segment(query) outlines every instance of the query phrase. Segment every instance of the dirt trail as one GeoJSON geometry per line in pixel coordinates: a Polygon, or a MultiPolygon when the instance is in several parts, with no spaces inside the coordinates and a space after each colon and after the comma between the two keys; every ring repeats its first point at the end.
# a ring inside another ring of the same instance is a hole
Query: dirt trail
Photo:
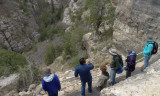
{"type": "MultiPolygon", "coordinates": [[[[99,80],[97,79],[93,79],[94,84],[93,85],[93,93],[92,94],[88,94],[87,91],[87,87],[86,90],[86,96],[100,96],[99,92],[95,89],[95,83],[99,80]]],[[[139,63],[138,64],[137,62],[136,69],[132,74],[132,76],[138,74],[144,73],[146,72],[141,72],[141,67],[143,67],[143,63],[144,65],[143,61],[139,63]]],[[[125,71],[121,74],[117,74],[116,78],[116,82],[118,83],[124,80],[125,78],[125,71]]],[[[160,53],[155,55],[151,58],[150,63],[151,64],[152,64],[157,61],[160,57],[160,53]]],[[[80,91],[81,90],[70,93],[66,94],[66,96],[82,96],[80,95],[80,91]]]]}

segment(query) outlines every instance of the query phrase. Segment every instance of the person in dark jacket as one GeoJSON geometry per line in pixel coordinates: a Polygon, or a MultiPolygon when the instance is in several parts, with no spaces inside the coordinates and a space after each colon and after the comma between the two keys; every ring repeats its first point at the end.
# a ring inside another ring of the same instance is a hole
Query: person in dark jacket
{"type": "Polygon", "coordinates": [[[91,63],[87,65],[86,63],[86,59],[84,58],[82,58],[79,60],[80,64],[80,65],[76,67],[75,72],[75,77],[79,77],[77,76],[80,75],[81,83],[81,96],[85,96],[85,88],[87,82],[88,84],[88,92],[91,93],[92,93],[92,76],[90,72],[90,69],[91,71],[94,67],[95,66],[91,63]]]}
{"type": "Polygon", "coordinates": [[[146,69],[147,66],[148,68],[150,58],[152,57],[153,44],[154,42],[151,35],[148,35],[147,38],[147,42],[143,51],[143,54],[145,58],[144,59],[144,68],[141,69],[142,72],[145,68],[146,69]]]}
{"type": "Polygon", "coordinates": [[[46,76],[43,78],[42,82],[42,86],[43,90],[48,92],[48,96],[58,96],[58,92],[61,88],[61,86],[58,76],[54,74],[51,74],[51,69],[49,68],[47,68],[45,74],[46,72],[46,76]]]}
{"type": "Polygon", "coordinates": [[[127,51],[129,55],[127,56],[126,63],[127,61],[127,66],[125,67],[126,73],[126,78],[127,78],[131,76],[131,71],[132,73],[135,69],[136,61],[136,56],[137,56],[135,52],[130,50],[127,50],[127,51]]]}
{"type": "Polygon", "coordinates": [[[116,83],[115,80],[116,75],[116,71],[120,69],[121,67],[120,68],[120,64],[119,60],[120,62],[119,57],[117,53],[116,49],[111,49],[110,51],[109,49],[109,53],[113,56],[113,59],[110,65],[111,68],[110,73],[110,82],[111,80],[110,85],[112,86],[116,83]]]}

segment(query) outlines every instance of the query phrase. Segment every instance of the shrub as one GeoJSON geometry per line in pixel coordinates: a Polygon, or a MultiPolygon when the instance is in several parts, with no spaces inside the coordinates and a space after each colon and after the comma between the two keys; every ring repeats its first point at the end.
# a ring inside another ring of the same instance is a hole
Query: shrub
{"type": "Polygon", "coordinates": [[[54,3],[53,0],[51,0],[51,12],[54,13],[55,11],[54,3]]]}
{"type": "Polygon", "coordinates": [[[18,1],[20,8],[24,10],[24,12],[27,12],[28,11],[27,6],[27,0],[19,0],[19,3],[18,1]]]}
{"type": "Polygon", "coordinates": [[[59,46],[57,45],[58,46],[49,45],[46,50],[45,57],[45,64],[48,65],[52,64],[53,62],[57,57],[61,55],[63,49],[59,46]]]}
{"type": "Polygon", "coordinates": [[[65,31],[65,30],[57,26],[57,27],[50,29],[49,36],[50,40],[52,40],[53,36],[56,35],[60,36],[64,35],[65,31]]]}
{"type": "Polygon", "coordinates": [[[71,34],[67,34],[65,35],[67,39],[65,44],[64,45],[64,58],[66,59],[67,56],[73,57],[73,56],[77,55],[77,53],[75,41],[71,34]]]}
{"type": "Polygon", "coordinates": [[[89,58],[88,57],[87,51],[81,51],[80,53],[69,60],[68,65],[72,67],[77,67],[75,66],[79,65],[79,59],[83,57],[85,58],[89,58]]]}
{"type": "Polygon", "coordinates": [[[42,71],[40,71],[40,69],[35,66],[33,65],[35,64],[30,64],[28,65],[23,68],[20,67],[19,74],[20,72],[20,86],[21,84],[20,88],[21,86],[22,88],[30,85],[31,84],[35,83],[39,84],[41,82],[41,78],[43,74],[42,75],[42,71]]]}
{"type": "Polygon", "coordinates": [[[4,3],[2,2],[4,1],[0,0],[0,4],[4,3]]]}
{"type": "Polygon", "coordinates": [[[41,27],[40,32],[40,41],[44,41],[48,36],[48,28],[47,28],[42,29],[41,27]]]}
{"type": "Polygon", "coordinates": [[[18,72],[19,68],[19,67],[23,67],[28,64],[24,56],[18,53],[17,53],[3,49],[0,48],[0,67],[1,65],[0,70],[0,76],[4,75],[8,75],[13,73],[18,72]]]}

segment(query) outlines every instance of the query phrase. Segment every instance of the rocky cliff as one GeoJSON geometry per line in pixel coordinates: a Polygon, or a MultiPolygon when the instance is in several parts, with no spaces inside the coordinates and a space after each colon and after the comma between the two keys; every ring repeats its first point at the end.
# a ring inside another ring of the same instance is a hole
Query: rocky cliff
{"type": "Polygon", "coordinates": [[[160,22],[160,1],[158,0],[119,0],[118,6],[117,6],[115,14],[116,15],[116,19],[114,23],[114,28],[113,39],[115,46],[119,49],[123,51],[127,48],[129,48],[138,52],[142,50],[146,41],[146,36],[147,34],[151,34],[154,38],[154,40],[160,41],[160,37],[159,39],[160,33],[160,22]]]}
{"type": "Polygon", "coordinates": [[[0,6],[0,47],[8,49],[14,51],[19,52],[23,51],[26,47],[29,48],[33,47],[32,46],[32,42],[34,41],[38,41],[39,37],[39,35],[38,31],[39,27],[35,20],[35,19],[31,11],[33,10],[31,6],[27,8],[25,7],[30,5],[29,1],[27,4],[27,1],[25,6],[24,1],[24,0],[17,2],[19,1],[14,0],[10,1],[6,0],[2,0],[0,6]]]}
{"type": "Polygon", "coordinates": [[[160,73],[159,75],[160,69],[160,60],[159,60],[153,64],[149,67],[147,69],[144,73],[141,73],[137,75],[135,75],[127,79],[126,80],[119,83],[112,87],[107,88],[101,91],[101,95],[99,96],[159,96],[160,94],[159,90],[160,88],[160,83],[159,85],[160,79],[160,73]]]}

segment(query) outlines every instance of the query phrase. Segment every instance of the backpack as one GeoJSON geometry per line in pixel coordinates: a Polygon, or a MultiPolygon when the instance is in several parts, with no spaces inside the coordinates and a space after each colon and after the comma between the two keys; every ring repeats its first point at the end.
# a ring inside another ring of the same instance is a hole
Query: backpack
{"type": "Polygon", "coordinates": [[[150,43],[148,44],[153,44],[153,49],[151,53],[154,54],[156,54],[158,51],[158,43],[154,41],[154,43],[150,43]]]}
{"type": "Polygon", "coordinates": [[[121,65],[122,68],[124,64],[123,63],[122,56],[120,55],[118,55],[119,59],[119,62],[121,65]]]}
{"type": "Polygon", "coordinates": [[[120,64],[120,69],[116,71],[117,74],[121,74],[123,71],[123,69],[121,65],[120,64]]]}
{"type": "Polygon", "coordinates": [[[118,55],[119,59],[120,67],[120,69],[116,71],[117,74],[121,74],[123,71],[123,63],[122,56],[120,55],[118,55]]]}

